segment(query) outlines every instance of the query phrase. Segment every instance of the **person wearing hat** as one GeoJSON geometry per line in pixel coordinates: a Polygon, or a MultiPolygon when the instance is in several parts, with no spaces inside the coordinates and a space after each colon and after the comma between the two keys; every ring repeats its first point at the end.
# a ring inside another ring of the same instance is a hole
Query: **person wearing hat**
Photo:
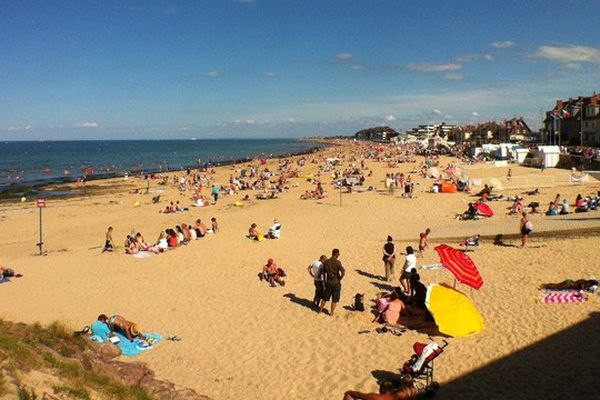
{"type": "Polygon", "coordinates": [[[123,317],[119,315],[112,315],[108,320],[108,325],[110,330],[121,334],[125,336],[128,340],[132,341],[137,338],[141,339],[145,339],[145,337],[142,333],[139,325],[133,322],[129,321],[123,317]]]}
{"type": "Polygon", "coordinates": [[[393,242],[393,238],[388,234],[387,241],[383,247],[383,260],[384,264],[386,281],[390,282],[393,278],[395,274],[395,248],[393,242]]]}

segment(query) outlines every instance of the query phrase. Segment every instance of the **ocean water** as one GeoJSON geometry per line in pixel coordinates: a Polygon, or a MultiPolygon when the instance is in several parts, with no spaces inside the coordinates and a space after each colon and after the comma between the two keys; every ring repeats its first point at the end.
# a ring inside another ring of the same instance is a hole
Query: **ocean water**
{"type": "Polygon", "coordinates": [[[221,164],[232,161],[265,156],[276,156],[307,151],[319,145],[305,141],[285,139],[252,140],[207,140],[105,141],[54,141],[32,142],[0,142],[0,192],[11,188],[65,181],[72,181],[85,174],[91,179],[114,176],[121,176],[127,172],[150,172],[174,170],[206,163],[221,164]]]}

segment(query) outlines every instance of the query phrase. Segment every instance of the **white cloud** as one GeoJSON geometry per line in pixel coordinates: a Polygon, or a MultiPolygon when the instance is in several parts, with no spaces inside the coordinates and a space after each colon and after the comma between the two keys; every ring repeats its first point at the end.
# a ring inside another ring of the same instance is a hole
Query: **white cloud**
{"type": "Polygon", "coordinates": [[[203,73],[202,75],[205,77],[213,79],[216,78],[220,77],[222,74],[220,71],[216,70],[211,70],[213,71],[208,71],[203,73]]]}
{"type": "Polygon", "coordinates": [[[496,41],[489,44],[492,45],[490,46],[501,49],[510,48],[515,46],[515,42],[511,41],[496,41]]]}
{"type": "Polygon", "coordinates": [[[290,117],[287,119],[287,123],[288,122],[292,124],[296,123],[296,119],[292,117],[290,117]]]}
{"type": "Polygon", "coordinates": [[[483,57],[486,61],[490,61],[493,60],[493,56],[490,54],[484,54],[483,57]]]}
{"type": "Polygon", "coordinates": [[[470,54],[466,55],[460,56],[456,58],[456,61],[460,63],[468,63],[476,61],[479,57],[479,55],[475,54],[470,54]]]}
{"type": "Polygon", "coordinates": [[[449,73],[444,76],[445,81],[446,80],[457,81],[461,81],[465,79],[463,75],[459,73],[449,73]]]}
{"type": "Polygon", "coordinates": [[[343,62],[351,60],[353,57],[354,56],[350,53],[344,52],[336,55],[336,59],[339,61],[343,61],[343,62]]]}
{"type": "Polygon", "coordinates": [[[431,112],[432,114],[437,115],[442,115],[442,111],[438,109],[433,109],[431,112]]]}
{"type": "Polygon", "coordinates": [[[390,122],[396,121],[398,119],[393,115],[387,115],[385,119],[390,122]]]}
{"type": "Polygon", "coordinates": [[[247,122],[245,123],[249,125],[253,125],[257,122],[256,121],[252,119],[249,119],[244,122],[247,122]]]}
{"type": "Polygon", "coordinates": [[[25,125],[23,126],[11,126],[6,129],[9,131],[21,131],[25,130],[26,131],[34,129],[32,125],[25,125]]]}
{"type": "Polygon", "coordinates": [[[406,68],[417,71],[430,73],[433,72],[443,72],[459,70],[462,68],[462,65],[456,63],[438,64],[434,64],[424,63],[422,64],[407,64],[406,68]]]}
{"type": "Polygon", "coordinates": [[[82,128],[98,128],[99,126],[100,125],[96,122],[91,122],[88,121],[80,123],[74,125],[75,127],[82,128]]]}
{"type": "Polygon", "coordinates": [[[585,46],[572,45],[570,46],[540,46],[533,55],[536,57],[541,58],[562,63],[569,63],[586,62],[600,64],[600,48],[585,46]]]}
{"type": "Polygon", "coordinates": [[[177,130],[180,132],[185,132],[189,131],[189,128],[187,127],[182,127],[177,130]]]}
{"type": "Polygon", "coordinates": [[[474,117],[479,117],[480,115],[479,113],[474,111],[475,112],[473,112],[470,114],[474,117]]]}
{"type": "Polygon", "coordinates": [[[576,70],[581,69],[582,65],[579,63],[567,63],[563,65],[564,67],[564,68],[576,70]]]}
{"type": "Polygon", "coordinates": [[[274,73],[269,71],[264,74],[264,78],[269,80],[273,80],[278,78],[277,74],[274,73]]]}
{"type": "Polygon", "coordinates": [[[361,65],[355,64],[357,65],[354,65],[350,66],[351,69],[356,70],[362,70],[364,67],[361,65]]]}

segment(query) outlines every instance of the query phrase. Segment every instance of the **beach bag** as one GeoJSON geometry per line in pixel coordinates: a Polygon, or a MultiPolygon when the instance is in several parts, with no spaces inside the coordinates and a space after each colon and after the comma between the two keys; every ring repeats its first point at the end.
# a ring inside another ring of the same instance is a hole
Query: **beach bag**
{"type": "Polygon", "coordinates": [[[529,221],[527,221],[525,225],[525,229],[526,229],[531,232],[533,231],[533,224],[529,221]]]}

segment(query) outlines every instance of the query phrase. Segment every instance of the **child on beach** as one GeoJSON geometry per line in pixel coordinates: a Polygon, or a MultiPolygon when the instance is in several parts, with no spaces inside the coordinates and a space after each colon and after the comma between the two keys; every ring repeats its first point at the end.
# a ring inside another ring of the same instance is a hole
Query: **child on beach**
{"type": "Polygon", "coordinates": [[[107,251],[112,252],[114,248],[113,241],[112,233],[113,231],[113,227],[109,226],[105,236],[106,239],[104,247],[102,251],[102,252],[106,252],[107,251]]]}
{"type": "Polygon", "coordinates": [[[428,236],[431,232],[430,228],[426,228],[425,232],[420,233],[419,250],[419,256],[421,257],[423,256],[423,252],[428,246],[428,236]]]}
{"type": "Polygon", "coordinates": [[[218,225],[217,219],[214,217],[211,218],[212,233],[216,234],[218,231],[219,230],[218,225]]]}

